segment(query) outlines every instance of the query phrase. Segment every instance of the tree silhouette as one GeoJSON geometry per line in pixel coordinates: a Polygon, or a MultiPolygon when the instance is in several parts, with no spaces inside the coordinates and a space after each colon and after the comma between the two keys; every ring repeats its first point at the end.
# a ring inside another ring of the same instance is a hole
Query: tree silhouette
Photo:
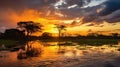
{"type": "Polygon", "coordinates": [[[4,37],[8,39],[15,39],[13,40],[23,39],[25,36],[24,31],[21,31],[17,29],[6,29],[4,33],[4,37]]]}
{"type": "Polygon", "coordinates": [[[43,38],[51,38],[52,36],[52,34],[47,32],[45,32],[40,36],[43,38]]]}
{"type": "Polygon", "coordinates": [[[55,24],[56,27],[54,28],[57,28],[58,32],[59,39],[60,38],[63,30],[66,30],[66,26],[64,25],[55,24]]]}
{"type": "Polygon", "coordinates": [[[4,36],[2,32],[0,32],[0,38],[1,40],[4,36]]]}
{"type": "Polygon", "coordinates": [[[26,34],[26,36],[30,36],[32,33],[37,32],[39,31],[40,33],[42,29],[42,25],[40,23],[36,23],[32,21],[25,21],[23,22],[19,22],[17,23],[18,27],[19,28],[23,30],[25,30],[26,34]]]}
{"type": "Polygon", "coordinates": [[[117,38],[119,37],[119,34],[117,33],[111,33],[112,37],[117,38]]]}

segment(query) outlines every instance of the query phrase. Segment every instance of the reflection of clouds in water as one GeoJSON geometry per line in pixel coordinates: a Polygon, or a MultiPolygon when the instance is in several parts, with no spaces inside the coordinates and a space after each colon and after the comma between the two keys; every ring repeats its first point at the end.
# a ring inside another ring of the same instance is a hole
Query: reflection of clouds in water
{"type": "Polygon", "coordinates": [[[38,41],[34,42],[35,41],[31,42],[27,42],[29,43],[24,47],[26,47],[26,51],[29,50],[31,50],[31,46],[35,51],[42,51],[41,57],[47,58],[52,57],[56,57],[60,56],[65,57],[73,57],[84,56],[88,54],[93,54],[102,53],[100,54],[105,53],[117,52],[117,49],[119,48],[113,47],[108,46],[110,45],[96,46],[87,46],[89,45],[81,46],[77,45],[79,46],[72,46],[68,45],[70,46],[64,45],[63,44],[67,42],[60,42],[62,43],[54,42],[43,42],[43,43],[38,41]],[[62,45],[59,44],[63,43],[62,44],[62,45]],[[58,44],[60,45],[57,45],[58,44]]]}
{"type": "Polygon", "coordinates": [[[74,51],[71,51],[65,52],[64,56],[66,57],[70,57],[73,58],[71,57],[83,56],[83,55],[82,51],[72,50],[74,51]]]}
{"type": "MultiPolygon", "coordinates": [[[[77,66],[71,66],[72,64],[74,65],[74,63],[79,63],[81,65],[93,64],[95,65],[99,64],[100,63],[104,63],[104,62],[113,60],[113,58],[115,58],[119,56],[120,56],[120,52],[115,49],[118,49],[120,46],[118,45],[114,45],[110,46],[107,44],[108,45],[98,46],[94,46],[84,45],[86,46],[82,45],[79,45],[75,44],[78,46],[62,45],[63,46],[56,45],[59,42],[46,42],[50,45],[48,46],[43,46],[45,45],[41,43],[43,42],[36,41],[38,42],[29,42],[29,44],[33,44],[32,47],[36,48],[41,47],[43,48],[39,49],[36,50],[40,50],[42,49],[43,50],[41,54],[39,54],[41,55],[34,58],[31,58],[34,56],[30,57],[29,55],[30,58],[22,60],[22,62],[18,62],[17,57],[16,59],[16,54],[18,53],[12,53],[10,52],[4,54],[9,55],[10,56],[5,57],[3,61],[3,62],[7,63],[6,64],[9,64],[9,60],[11,59],[15,59],[10,61],[12,63],[13,63],[13,67],[14,65],[18,65],[24,62],[25,64],[22,66],[27,66],[28,64],[28,66],[32,64],[36,64],[37,61],[38,63],[39,64],[44,65],[41,63],[49,63],[50,61],[51,65],[51,66],[55,67],[62,64],[63,65],[68,65],[68,67],[70,66],[72,67],[77,67],[77,66]],[[60,53],[59,55],[58,51],[63,51],[63,53],[60,53]],[[32,61],[27,60],[29,59],[32,61]],[[11,55],[15,54],[14,55],[14,56],[11,55]],[[75,47],[80,47],[78,48],[75,47]],[[14,64],[15,63],[16,61],[16,64],[14,64]],[[53,45],[54,43],[55,45],[53,45]],[[60,62],[61,64],[59,64],[60,62]],[[56,66],[54,66],[55,64],[56,66]]],[[[24,50],[20,50],[24,52],[23,56],[26,56],[26,51],[25,53],[24,50]]],[[[2,53],[3,55],[4,53],[4,52],[2,53]]],[[[81,67],[79,65],[78,67],[81,67]]],[[[0,59],[1,61],[1,57],[0,59]]],[[[96,67],[98,66],[94,66],[96,67]]],[[[4,63],[3,64],[5,65],[4,63]]]]}
{"type": "Polygon", "coordinates": [[[117,44],[116,47],[111,47],[108,45],[105,45],[101,46],[94,46],[88,50],[91,51],[97,52],[98,51],[103,53],[116,52],[118,48],[117,44]]]}

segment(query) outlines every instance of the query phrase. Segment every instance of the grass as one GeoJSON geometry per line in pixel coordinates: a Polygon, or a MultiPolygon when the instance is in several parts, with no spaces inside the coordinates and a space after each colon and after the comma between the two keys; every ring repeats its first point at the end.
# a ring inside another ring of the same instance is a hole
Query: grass
{"type": "Polygon", "coordinates": [[[78,43],[80,45],[86,45],[84,44],[89,45],[90,45],[93,46],[91,45],[95,46],[99,46],[107,44],[113,45],[114,44],[118,44],[119,41],[120,43],[120,39],[59,39],[61,40],[57,39],[48,39],[46,40],[41,40],[39,41],[48,42],[71,42],[78,43]]]}
{"type": "Polygon", "coordinates": [[[6,48],[10,48],[16,45],[17,41],[11,40],[0,40],[0,50],[1,50],[5,49],[3,48],[2,47],[3,44],[6,48]]]}
{"type": "Polygon", "coordinates": [[[77,40],[75,41],[75,40],[71,42],[78,42],[76,43],[81,44],[93,45],[96,46],[94,45],[98,46],[108,44],[113,45],[114,44],[118,44],[118,43],[120,40],[116,39],[85,39],[81,40],[77,40]]]}
{"type": "MultiPolygon", "coordinates": [[[[114,44],[118,44],[118,42],[120,42],[120,39],[74,39],[74,38],[73,39],[41,39],[40,41],[42,41],[42,42],[65,42],[65,45],[68,45],[68,44],[66,44],[66,43],[72,42],[72,43],[77,43],[78,45],[91,45],[91,46],[101,46],[101,45],[107,45],[108,44],[108,45],[114,45],[114,44]]],[[[5,47],[7,47],[7,48],[11,48],[17,45],[16,43],[18,42],[13,40],[3,40],[2,39],[0,40],[0,50],[3,50],[3,48],[1,47],[4,43],[5,47]]],[[[69,45],[70,45],[70,44],[69,45]]]]}

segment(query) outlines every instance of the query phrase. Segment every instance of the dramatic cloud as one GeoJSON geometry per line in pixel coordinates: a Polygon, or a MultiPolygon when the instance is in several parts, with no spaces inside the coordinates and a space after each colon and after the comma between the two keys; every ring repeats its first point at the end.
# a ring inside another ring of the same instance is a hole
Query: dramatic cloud
{"type": "Polygon", "coordinates": [[[109,0],[103,4],[107,5],[106,6],[106,8],[102,11],[101,11],[100,15],[106,15],[110,14],[115,11],[120,9],[120,0],[109,0]]]}
{"type": "Polygon", "coordinates": [[[55,23],[59,24],[59,23],[67,25],[70,27],[81,26],[83,24],[90,23],[92,24],[87,25],[88,27],[93,26],[103,27],[105,25],[98,26],[98,24],[102,24],[105,21],[111,23],[116,23],[120,22],[120,0],[0,0],[0,17],[1,15],[0,21],[0,25],[2,28],[0,29],[3,29],[9,27],[15,27],[16,23],[19,21],[24,21],[29,20],[41,22],[45,24],[55,24],[55,23]],[[82,21],[81,19],[82,17],[82,21]],[[76,20],[77,18],[77,22],[76,20]]]}
{"type": "Polygon", "coordinates": [[[31,0],[11,0],[13,1],[9,0],[1,0],[0,3],[0,7],[5,8],[18,9],[25,9],[23,8],[31,9],[29,8],[37,9],[41,9],[41,8],[49,6],[51,4],[56,2],[58,0],[33,0],[35,1],[31,0]]]}
{"type": "Polygon", "coordinates": [[[91,11],[95,10],[96,12],[97,8],[96,7],[96,11],[93,6],[99,5],[100,4],[106,1],[107,0],[33,0],[35,1],[31,0],[11,0],[13,1],[9,0],[1,0],[0,3],[0,10],[11,10],[9,9],[16,11],[14,12],[18,12],[18,13],[23,11],[27,9],[33,9],[42,13],[42,15],[46,17],[47,16],[51,16],[49,17],[54,16],[55,16],[59,18],[60,19],[72,19],[80,17],[82,17],[87,14],[91,11]]]}
{"type": "Polygon", "coordinates": [[[110,14],[100,17],[99,17],[96,19],[94,20],[97,22],[102,22],[103,20],[109,22],[109,23],[113,23],[120,22],[120,10],[117,10],[115,11],[110,14]]]}
{"type": "Polygon", "coordinates": [[[90,0],[58,0],[60,1],[56,2],[54,6],[58,9],[64,9],[69,8],[67,9],[72,8],[73,8],[77,6],[80,7],[82,7],[90,3],[92,1],[90,0]]]}
{"type": "Polygon", "coordinates": [[[108,23],[113,23],[120,22],[120,12],[119,14],[120,10],[120,0],[110,0],[106,1],[107,2],[100,4],[102,5],[95,6],[97,11],[98,12],[92,11],[91,12],[89,15],[85,16],[84,21],[85,22],[97,22],[97,24],[102,22],[105,21],[110,22],[108,23]],[[100,6],[101,6],[101,7],[100,8],[100,6]]]}

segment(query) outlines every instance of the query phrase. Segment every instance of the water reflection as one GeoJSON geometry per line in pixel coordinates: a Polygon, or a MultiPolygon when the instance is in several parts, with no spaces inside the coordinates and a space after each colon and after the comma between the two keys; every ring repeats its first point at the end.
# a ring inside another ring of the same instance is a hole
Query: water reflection
{"type": "MultiPolygon", "coordinates": [[[[81,44],[77,42],[42,42],[38,40],[36,41],[31,41],[27,42],[25,46],[20,49],[19,51],[13,52],[0,52],[0,56],[6,56],[1,58],[0,59],[0,63],[2,60],[2,64],[1,62],[0,65],[5,65],[2,67],[7,67],[7,65],[12,64],[10,65],[14,65],[10,67],[14,67],[21,64],[22,66],[19,67],[30,67],[28,66],[34,67],[38,67],[33,65],[39,65],[43,67],[43,64],[47,65],[48,63],[50,64],[54,64],[58,65],[60,61],[60,64],[65,65],[68,63],[68,66],[71,61],[71,63],[75,62],[78,62],[79,60],[79,64],[84,65],[88,62],[88,63],[92,62],[96,64],[96,62],[97,64],[99,60],[100,62],[100,63],[104,61],[107,61],[117,57],[120,55],[120,50],[119,52],[120,47],[120,43],[114,44],[108,44],[104,43],[104,44],[97,46],[99,45],[89,45],[85,43],[86,44],[81,44]],[[24,59],[22,60],[19,59],[24,59]],[[55,64],[54,62],[55,60],[55,64]],[[31,66],[32,65],[34,66],[31,66]]],[[[58,66],[54,66],[52,67],[57,67],[58,66]]],[[[51,67],[53,66],[49,66],[51,67]]],[[[73,67],[75,67],[74,65],[73,67]]]]}
{"type": "Polygon", "coordinates": [[[82,56],[87,54],[88,53],[101,52],[103,53],[118,51],[120,50],[119,45],[115,44],[117,45],[114,44],[114,45],[103,44],[102,46],[95,45],[97,46],[95,46],[84,44],[80,44],[73,42],[42,42],[38,40],[36,41],[31,41],[27,42],[25,46],[19,50],[17,58],[20,59],[26,59],[30,57],[36,57],[45,58],[64,57],[69,57],[67,58],[82,56]]]}
{"type": "Polygon", "coordinates": [[[48,42],[34,41],[30,41],[28,42],[27,42],[25,46],[23,47],[25,48],[21,48],[18,52],[18,54],[17,58],[20,59],[26,59],[32,57],[38,57],[38,56],[42,58],[52,58],[61,56],[62,58],[63,56],[68,57],[79,56],[80,54],[79,55],[78,50],[74,44],[75,43],[69,42],[48,42]]]}
{"type": "Polygon", "coordinates": [[[27,42],[24,48],[20,49],[17,57],[19,59],[25,59],[29,57],[35,57],[39,56],[42,52],[42,48],[41,50],[42,46],[41,47],[37,41],[30,41],[28,42],[27,42]]]}

